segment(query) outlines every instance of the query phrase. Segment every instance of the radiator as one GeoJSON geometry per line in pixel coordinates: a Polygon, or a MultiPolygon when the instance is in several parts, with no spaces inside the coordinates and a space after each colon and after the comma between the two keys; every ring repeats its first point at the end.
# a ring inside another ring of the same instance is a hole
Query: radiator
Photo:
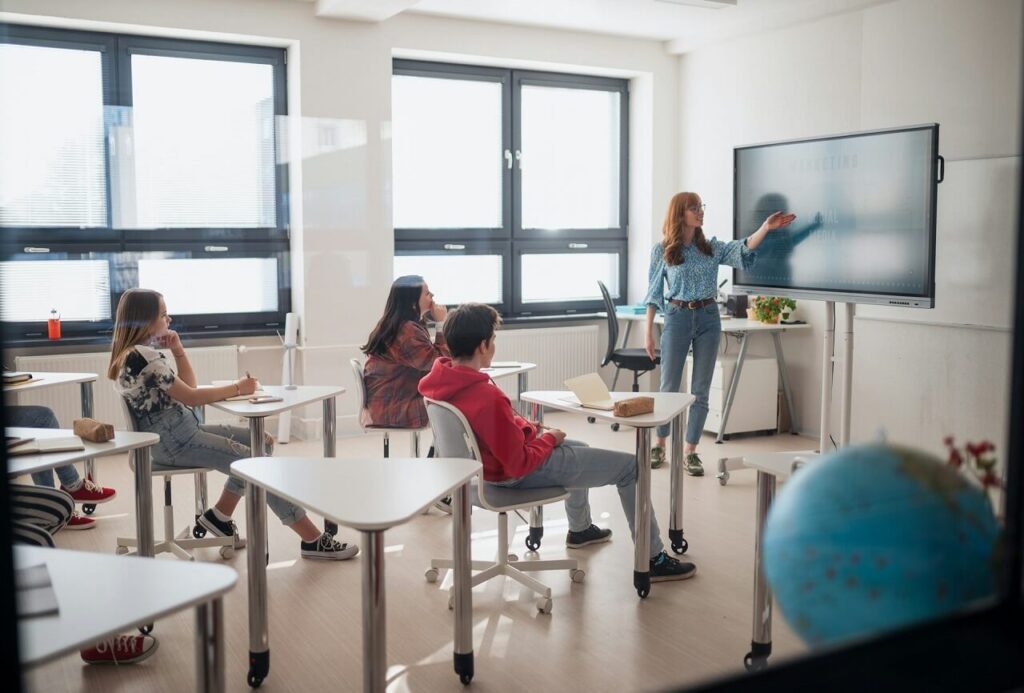
{"type": "MultiPolygon", "coordinates": [[[[599,344],[599,331],[596,325],[568,327],[527,329],[504,329],[498,332],[495,361],[515,361],[536,363],[537,368],[529,372],[528,388],[532,390],[565,390],[565,379],[598,370],[604,352],[599,344]]],[[[516,378],[503,378],[495,381],[514,402],[517,395],[516,378]]]]}
{"type": "MultiPolygon", "coordinates": [[[[97,420],[114,424],[115,429],[127,429],[112,382],[107,379],[106,371],[109,360],[109,352],[75,354],[20,356],[15,359],[15,369],[19,371],[38,372],[76,372],[97,374],[98,378],[93,384],[94,404],[94,416],[97,420]]],[[[45,405],[54,411],[61,426],[70,428],[74,419],[82,417],[79,385],[63,385],[12,395],[11,403],[25,405],[45,405]]],[[[236,346],[189,348],[188,354],[199,384],[208,384],[213,380],[235,380],[238,376],[238,354],[236,346]]],[[[206,417],[207,423],[235,423],[234,417],[207,406],[206,417]]]]}

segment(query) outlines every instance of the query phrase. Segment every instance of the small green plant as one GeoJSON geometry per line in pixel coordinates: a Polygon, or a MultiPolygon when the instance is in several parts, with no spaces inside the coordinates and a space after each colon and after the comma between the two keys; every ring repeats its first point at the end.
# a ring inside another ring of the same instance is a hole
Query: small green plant
{"type": "Polygon", "coordinates": [[[784,320],[788,320],[792,311],[796,309],[796,301],[790,298],[773,296],[755,296],[753,299],[753,305],[755,317],[758,321],[769,323],[777,322],[780,316],[784,320]]]}

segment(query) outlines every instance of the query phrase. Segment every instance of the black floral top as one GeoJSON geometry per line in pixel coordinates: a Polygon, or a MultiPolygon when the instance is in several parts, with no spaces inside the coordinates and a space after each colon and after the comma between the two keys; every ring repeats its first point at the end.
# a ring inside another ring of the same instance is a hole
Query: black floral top
{"type": "Polygon", "coordinates": [[[124,365],[115,384],[115,388],[127,401],[134,414],[150,414],[177,406],[177,402],[168,394],[168,390],[175,380],[176,375],[165,355],[150,347],[139,345],[126,357],[124,365]]]}

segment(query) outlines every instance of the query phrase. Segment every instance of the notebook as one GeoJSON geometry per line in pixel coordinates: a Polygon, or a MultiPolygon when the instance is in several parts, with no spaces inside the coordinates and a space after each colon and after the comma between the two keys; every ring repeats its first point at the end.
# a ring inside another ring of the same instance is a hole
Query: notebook
{"type": "Polygon", "coordinates": [[[483,370],[489,370],[511,368],[519,368],[522,364],[518,362],[502,361],[493,361],[489,367],[483,370]]]}
{"type": "Polygon", "coordinates": [[[32,374],[28,372],[20,372],[4,371],[2,376],[4,384],[14,384],[32,380],[33,378],[32,374]]]}
{"type": "Polygon", "coordinates": [[[57,598],[46,563],[36,565],[15,569],[15,576],[17,607],[18,615],[22,618],[47,615],[59,612],[57,598]]]}
{"type": "MultiPolygon", "coordinates": [[[[221,401],[247,401],[251,398],[256,397],[267,397],[272,396],[266,392],[258,384],[256,392],[249,394],[244,394],[236,395],[226,398],[221,401]]],[[[215,380],[211,382],[213,387],[217,387],[229,385],[234,385],[236,381],[232,380],[215,380]]]]}
{"type": "MultiPolygon", "coordinates": [[[[615,402],[600,375],[593,372],[566,380],[564,384],[572,391],[576,399],[582,407],[610,411],[614,409],[615,402]]],[[[573,401],[570,397],[565,401],[573,401]]]]}
{"type": "Polygon", "coordinates": [[[78,436],[67,436],[54,438],[36,439],[7,449],[7,456],[14,456],[84,450],[86,448],[78,436]]]}

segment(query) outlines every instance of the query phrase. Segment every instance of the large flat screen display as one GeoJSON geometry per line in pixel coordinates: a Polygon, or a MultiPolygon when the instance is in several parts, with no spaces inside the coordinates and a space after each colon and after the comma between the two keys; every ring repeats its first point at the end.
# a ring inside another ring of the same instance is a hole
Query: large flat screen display
{"type": "Polygon", "coordinates": [[[764,219],[774,211],[789,211],[798,217],[789,227],[769,232],[757,250],[757,260],[751,268],[733,270],[733,290],[749,294],[783,295],[798,298],[930,308],[934,306],[935,284],[936,191],[939,180],[938,124],[927,125],[739,147],[734,150],[734,238],[744,238],[756,231],[764,219]]]}

